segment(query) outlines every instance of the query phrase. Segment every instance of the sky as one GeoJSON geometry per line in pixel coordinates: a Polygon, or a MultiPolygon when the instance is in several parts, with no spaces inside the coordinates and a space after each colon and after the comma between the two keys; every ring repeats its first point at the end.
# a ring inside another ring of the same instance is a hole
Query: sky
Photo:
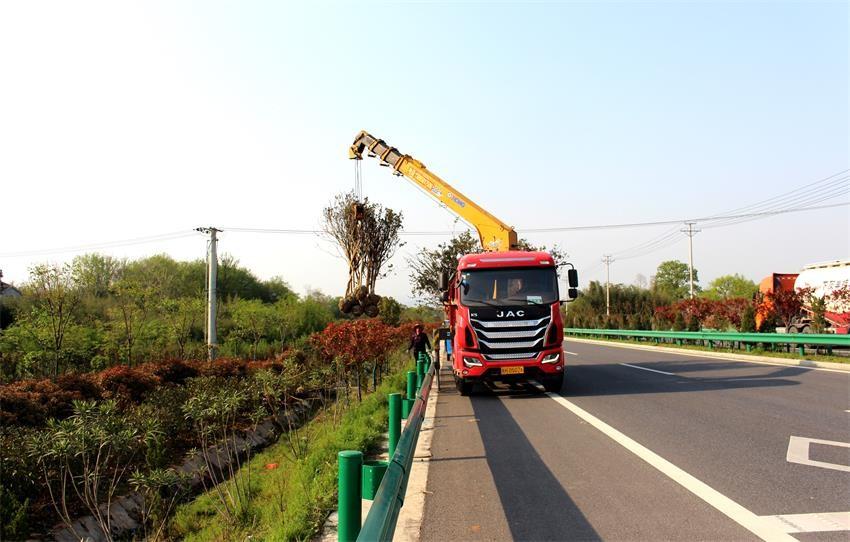
{"type": "MultiPolygon", "coordinates": [[[[355,172],[346,150],[358,131],[366,130],[416,158],[536,245],[558,245],[578,268],[582,285],[605,277],[602,255],[614,254],[610,280],[627,284],[651,277],[661,260],[688,260],[688,242],[679,225],[536,233],[533,229],[689,219],[823,199],[818,205],[848,202],[846,175],[802,188],[850,168],[850,10],[847,2],[451,2],[1,2],[0,12],[0,265],[6,282],[23,284],[33,263],[68,261],[92,245],[113,256],[133,258],[164,252],[178,259],[202,259],[207,245],[198,226],[221,227],[219,253],[229,253],[262,278],[281,276],[299,292],[316,289],[338,296],[346,284],[346,268],[331,244],[317,236],[235,232],[228,228],[319,229],[321,211],[336,194],[353,189],[355,172]]],[[[794,272],[809,263],[850,257],[850,207],[840,206],[703,229],[693,237],[694,260],[702,286],[721,274],[740,273],[756,281],[772,272],[794,272]]],[[[368,160],[362,166],[366,197],[403,213],[406,231],[460,232],[468,227],[409,183],[368,160]]],[[[378,293],[412,303],[406,260],[417,251],[449,239],[450,233],[432,236],[408,235],[393,260],[393,272],[378,283],[378,293]]]]}

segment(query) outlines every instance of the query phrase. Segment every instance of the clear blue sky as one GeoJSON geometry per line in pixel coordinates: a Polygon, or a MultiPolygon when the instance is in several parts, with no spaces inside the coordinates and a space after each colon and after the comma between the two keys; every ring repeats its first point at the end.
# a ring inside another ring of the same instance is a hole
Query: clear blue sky
{"type": "MultiPolygon", "coordinates": [[[[346,148],[357,131],[365,129],[413,155],[520,232],[525,228],[687,218],[722,212],[785,192],[849,167],[848,6],[847,2],[471,3],[356,3],[201,2],[37,4],[23,2],[0,5],[0,177],[5,187],[0,254],[137,237],[199,226],[317,227],[321,208],[333,195],[354,185],[346,148]]],[[[704,231],[695,237],[695,259],[703,281],[737,271],[755,280],[773,271],[794,271],[807,263],[850,256],[848,207],[784,216],[704,231]]],[[[336,295],[345,285],[344,267],[327,244],[312,238],[224,234],[221,246],[263,277],[281,275],[300,291],[309,285],[336,295]]],[[[666,231],[658,228],[524,236],[535,242],[562,245],[583,273],[583,281],[603,278],[599,258],[642,243],[666,231]]],[[[365,163],[366,195],[404,213],[408,230],[462,228],[423,195],[375,164],[365,163]]],[[[631,283],[639,272],[650,277],[660,260],[688,258],[684,236],[678,245],[612,265],[612,280],[631,283]]],[[[196,238],[109,250],[115,255],[135,257],[163,250],[183,259],[203,256],[204,240],[196,238]]],[[[442,239],[413,237],[398,253],[396,274],[379,285],[383,292],[408,301],[404,255],[442,239]]],[[[46,257],[0,258],[7,281],[24,282],[28,266],[46,257]]],[[[49,255],[59,262],[74,254],[49,255]]]]}

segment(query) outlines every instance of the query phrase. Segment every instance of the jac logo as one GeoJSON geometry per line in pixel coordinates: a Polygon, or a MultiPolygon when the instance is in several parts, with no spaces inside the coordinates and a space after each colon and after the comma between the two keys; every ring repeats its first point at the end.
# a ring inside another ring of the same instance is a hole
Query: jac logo
{"type": "Polygon", "coordinates": [[[520,310],[516,311],[497,311],[496,315],[498,318],[515,317],[524,317],[526,311],[520,310]]]}

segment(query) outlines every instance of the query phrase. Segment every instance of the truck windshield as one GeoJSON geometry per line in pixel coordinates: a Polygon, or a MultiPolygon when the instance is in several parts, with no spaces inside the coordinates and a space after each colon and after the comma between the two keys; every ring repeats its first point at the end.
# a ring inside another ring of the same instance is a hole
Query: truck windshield
{"type": "Polygon", "coordinates": [[[559,299],[557,275],[554,268],[545,268],[523,269],[501,269],[466,271],[461,274],[461,302],[466,306],[509,306],[543,304],[551,304],[559,299]]]}

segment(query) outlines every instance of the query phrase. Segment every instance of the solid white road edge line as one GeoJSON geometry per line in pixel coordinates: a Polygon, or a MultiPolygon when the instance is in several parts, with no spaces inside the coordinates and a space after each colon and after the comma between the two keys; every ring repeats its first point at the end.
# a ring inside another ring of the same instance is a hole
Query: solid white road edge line
{"type": "Polygon", "coordinates": [[[781,529],[788,533],[824,532],[835,531],[845,531],[850,530],[850,512],[833,512],[829,513],[792,514],[771,516],[761,516],[764,520],[772,523],[779,529],[781,529]]]}
{"type": "Polygon", "coordinates": [[[793,542],[797,540],[772,523],[761,518],[742,506],[663,458],[619,431],[558,394],[547,392],[548,396],[565,408],[609,437],[616,442],[725,515],[763,540],[772,540],[793,542]]]}
{"type": "Polygon", "coordinates": [[[672,376],[677,376],[673,373],[667,372],[644,367],[625,363],[620,363],[620,365],[633,368],[657,373],[672,376]]]}

